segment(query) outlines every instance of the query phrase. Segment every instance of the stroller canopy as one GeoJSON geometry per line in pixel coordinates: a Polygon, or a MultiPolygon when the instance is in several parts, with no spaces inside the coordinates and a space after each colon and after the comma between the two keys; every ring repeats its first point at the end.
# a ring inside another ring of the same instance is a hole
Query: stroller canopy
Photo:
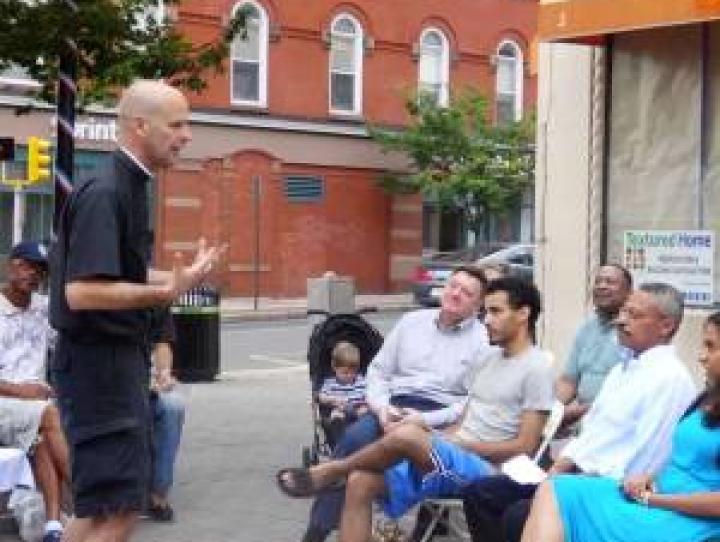
{"type": "Polygon", "coordinates": [[[382,345],[383,338],[379,331],[360,316],[353,314],[339,314],[330,316],[315,328],[310,339],[308,351],[309,370],[313,391],[318,391],[324,379],[332,375],[331,356],[334,346],[341,341],[346,341],[352,343],[360,350],[361,358],[361,373],[365,374],[368,365],[382,345]]]}

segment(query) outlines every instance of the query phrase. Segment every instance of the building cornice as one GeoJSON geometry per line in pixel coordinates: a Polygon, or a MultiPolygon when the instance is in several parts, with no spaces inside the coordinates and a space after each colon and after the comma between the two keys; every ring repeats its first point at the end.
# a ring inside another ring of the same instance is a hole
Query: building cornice
{"type": "MultiPolygon", "coordinates": [[[[347,122],[337,121],[325,121],[310,119],[295,119],[276,116],[251,114],[226,111],[198,110],[192,110],[190,117],[190,121],[195,124],[222,127],[247,128],[266,130],[359,138],[366,139],[370,137],[366,124],[360,121],[347,122]]],[[[0,95],[0,107],[13,108],[29,112],[34,110],[46,112],[53,112],[55,108],[53,105],[37,101],[24,96],[0,95]]],[[[85,108],[80,114],[108,116],[115,116],[116,110],[112,108],[94,106],[85,108]]]]}

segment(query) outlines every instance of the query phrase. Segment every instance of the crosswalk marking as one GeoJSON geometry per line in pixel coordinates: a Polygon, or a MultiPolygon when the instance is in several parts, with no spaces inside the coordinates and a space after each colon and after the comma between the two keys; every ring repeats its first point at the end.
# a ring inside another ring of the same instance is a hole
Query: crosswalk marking
{"type": "Polygon", "coordinates": [[[295,365],[300,364],[304,364],[305,362],[304,354],[300,353],[280,353],[276,354],[250,354],[248,359],[252,362],[255,362],[288,365],[287,364],[295,365]]]}
{"type": "Polygon", "coordinates": [[[218,378],[221,380],[232,380],[243,379],[252,376],[265,376],[284,375],[290,373],[300,373],[307,372],[307,367],[302,365],[294,364],[296,365],[287,365],[279,367],[248,369],[243,369],[228,371],[222,371],[218,378]]]}

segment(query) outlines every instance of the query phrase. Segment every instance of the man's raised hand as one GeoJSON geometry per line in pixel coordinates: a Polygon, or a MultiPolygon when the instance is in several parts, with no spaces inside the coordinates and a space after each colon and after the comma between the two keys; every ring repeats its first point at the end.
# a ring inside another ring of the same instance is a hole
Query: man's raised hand
{"type": "Polygon", "coordinates": [[[217,263],[227,250],[228,246],[226,243],[220,246],[208,247],[205,239],[201,237],[198,243],[198,249],[192,263],[188,266],[183,266],[182,255],[176,252],[174,255],[173,267],[169,277],[169,281],[166,286],[170,302],[200,283],[213,269],[217,263]]]}

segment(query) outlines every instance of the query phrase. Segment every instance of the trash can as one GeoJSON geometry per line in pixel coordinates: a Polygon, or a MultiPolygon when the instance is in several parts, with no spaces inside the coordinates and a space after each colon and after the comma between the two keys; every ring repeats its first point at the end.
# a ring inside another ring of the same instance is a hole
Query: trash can
{"type": "Polygon", "coordinates": [[[183,382],[213,381],[219,373],[219,360],[220,350],[219,346],[220,326],[219,293],[217,289],[206,286],[200,286],[192,289],[178,299],[171,308],[176,332],[176,341],[174,351],[173,371],[177,379],[183,382]]]}

